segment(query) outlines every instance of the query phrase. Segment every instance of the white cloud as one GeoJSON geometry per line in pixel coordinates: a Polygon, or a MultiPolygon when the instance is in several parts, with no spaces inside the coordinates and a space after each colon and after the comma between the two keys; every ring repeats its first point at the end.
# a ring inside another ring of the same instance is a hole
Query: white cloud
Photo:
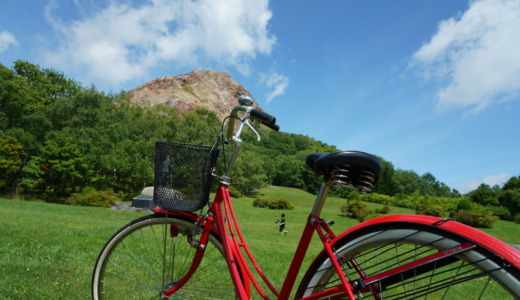
{"type": "Polygon", "coordinates": [[[462,193],[467,193],[478,188],[479,185],[483,183],[488,185],[492,187],[496,185],[501,186],[508,181],[511,177],[509,174],[505,173],[499,173],[501,174],[491,175],[486,177],[480,180],[472,180],[461,184],[456,187],[457,190],[462,193]]]}
{"type": "Polygon", "coordinates": [[[9,47],[13,45],[17,45],[18,43],[14,35],[11,33],[7,31],[0,31],[0,53],[6,51],[9,47]]]}
{"type": "Polygon", "coordinates": [[[261,80],[267,87],[272,90],[266,96],[266,101],[267,103],[271,102],[274,98],[283,94],[288,86],[290,82],[289,78],[284,75],[280,74],[276,72],[271,72],[262,76],[261,80]]]}
{"type": "Polygon", "coordinates": [[[447,82],[445,86],[439,90],[437,95],[438,99],[437,108],[441,110],[447,110],[459,108],[468,109],[468,113],[477,113],[493,103],[509,100],[518,96],[520,89],[520,36],[519,32],[520,24],[520,0],[481,0],[471,1],[468,10],[458,17],[451,18],[440,23],[437,33],[413,55],[411,66],[421,67],[427,77],[436,77],[447,82]]]}
{"type": "MultiPolygon", "coordinates": [[[[45,54],[45,58],[49,65],[58,67],[62,70],[82,70],[88,72],[87,80],[117,84],[131,80],[146,78],[152,68],[168,63],[180,66],[196,66],[202,62],[216,63],[222,66],[231,66],[244,73],[248,73],[248,60],[255,58],[257,54],[269,54],[276,41],[275,37],[268,33],[268,23],[272,15],[268,8],[268,0],[218,0],[182,1],[152,0],[141,6],[137,7],[111,0],[109,7],[96,10],[86,17],[78,20],[65,22],[55,12],[56,2],[50,2],[46,15],[48,21],[62,37],[58,48],[45,54]]],[[[85,7],[81,7],[82,15],[85,15],[85,7]]]]}

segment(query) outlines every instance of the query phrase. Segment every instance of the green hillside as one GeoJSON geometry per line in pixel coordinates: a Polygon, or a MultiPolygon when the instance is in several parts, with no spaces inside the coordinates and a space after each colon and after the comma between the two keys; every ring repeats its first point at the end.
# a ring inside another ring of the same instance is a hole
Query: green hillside
{"type": "MultiPolygon", "coordinates": [[[[15,198],[40,199],[48,202],[107,207],[119,200],[129,200],[145,187],[153,184],[154,172],[154,145],[158,140],[213,146],[221,128],[220,120],[216,113],[205,108],[200,108],[181,113],[178,109],[162,105],[141,107],[132,102],[128,93],[106,94],[91,87],[87,88],[57,71],[40,67],[25,61],[15,61],[12,70],[0,64],[0,194],[15,198]]],[[[449,187],[429,172],[420,175],[413,171],[394,168],[392,163],[379,156],[383,167],[378,183],[373,187],[372,202],[414,209],[419,206],[427,213],[446,214],[451,211],[461,211],[475,219],[483,215],[492,222],[496,216],[503,220],[520,220],[520,177],[511,177],[503,187],[483,185],[464,196],[449,187]]],[[[303,135],[267,130],[261,142],[255,142],[256,136],[250,132],[243,134],[244,145],[234,167],[232,177],[234,195],[251,196],[259,189],[274,185],[296,188],[317,194],[321,181],[304,163],[309,153],[340,151],[336,147],[303,135]]],[[[351,190],[344,188],[337,191],[331,191],[332,196],[347,198],[351,190]]],[[[222,168],[224,158],[222,154],[217,165],[222,168]]]]}

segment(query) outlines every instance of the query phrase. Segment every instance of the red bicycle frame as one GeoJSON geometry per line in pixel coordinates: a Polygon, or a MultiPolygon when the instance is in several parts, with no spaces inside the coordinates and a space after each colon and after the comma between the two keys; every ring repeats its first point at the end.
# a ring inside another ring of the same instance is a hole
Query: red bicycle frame
{"type": "MultiPolygon", "coordinates": [[[[252,285],[263,299],[269,299],[267,293],[263,290],[250,267],[250,263],[272,293],[279,299],[288,299],[293,287],[312,238],[314,231],[316,231],[330,257],[335,257],[331,246],[336,236],[324,220],[317,215],[310,213],[294,257],[289,268],[286,278],[280,291],[274,287],[258,264],[245,240],[237,220],[227,185],[222,183],[218,190],[211,208],[211,217],[204,217],[194,214],[156,208],[154,212],[179,216],[190,219],[195,222],[202,222],[202,232],[195,256],[189,271],[182,279],[175,283],[175,287],[162,293],[164,296],[168,296],[181,289],[195,271],[202,259],[208,237],[211,231],[217,234],[220,238],[228,266],[239,299],[251,299],[252,285]]],[[[334,263],[343,284],[343,289],[335,291],[353,298],[352,287],[345,277],[337,260],[333,259],[334,263]]],[[[328,188],[321,189],[326,191],[319,194],[323,197],[318,196],[317,202],[324,201],[328,188]]]]}
{"type": "MultiPolygon", "coordinates": [[[[258,264],[246,242],[239,226],[232,204],[228,189],[226,185],[222,184],[219,188],[213,205],[213,209],[218,225],[219,236],[227,238],[222,238],[222,242],[228,264],[236,289],[237,293],[241,299],[251,299],[251,293],[250,283],[254,286],[260,296],[265,299],[270,299],[260,286],[249,266],[246,256],[251,264],[273,294],[279,299],[288,299],[308,248],[312,238],[313,232],[316,231],[323,243],[327,252],[334,258],[334,255],[330,245],[335,236],[325,221],[317,216],[310,214],[295,254],[290,266],[284,283],[280,291],[275,288],[266,276],[258,264]]],[[[342,272],[338,272],[342,278],[344,288],[343,292],[353,297],[351,287],[342,272]]],[[[334,259],[337,270],[342,270],[338,262],[334,259]]]]}
{"type": "MultiPolygon", "coordinates": [[[[339,262],[332,248],[336,241],[361,228],[378,224],[407,223],[425,224],[442,228],[448,231],[468,237],[476,243],[466,243],[405,265],[387,271],[369,278],[363,275],[363,270],[356,268],[357,263],[353,260],[349,261],[361,276],[365,287],[361,292],[371,289],[373,284],[383,277],[389,277],[399,275],[420,265],[432,264],[472,248],[477,244],[491,245],[490,251],[501,253],[509,252],[504,250],[505,245],[497,239],[487,234],[465,225],[436,217],[413,215],[391,215],[370,220],[352,227],[336,236],[324,220],[318,216],[325,199],[328,188],[324,185],[317,198],[315,206],[309,215],[296,251],[281,290],[277,290],[269,280],[258,264],[244,238],[237,220],[227,185],[221,184],[215,197],[210,216],[200,216],[196,214],[160,209],[154,210],[159,213],[166,213],[190,219],[196,222],[201,222],[202,232],[195,256],[189,271],[184,278],[178,281],[172,289],[164,292],[164,296],[169,296],[181,288],[197,268],[203,256],[205,244],[211,231],[220,237],[231,276],[234,283],[237,295],[241,299],[251,299],[253,286],[262,298],[269,299],[267,293],[263,290],[250,267],[250,264],[277,299],[285,299],[289,298],[313,235],[316,231],[324,247],[323,251],[328,255],[341,281],[341,285],[321,292],[304,299],[316,299],[321,297],[346,298],[355,299],[353,286],[345,276],[339,262]]],[[[520,254],[509,251],[512,255],[507,259],[520,269],[520,254]]]]}

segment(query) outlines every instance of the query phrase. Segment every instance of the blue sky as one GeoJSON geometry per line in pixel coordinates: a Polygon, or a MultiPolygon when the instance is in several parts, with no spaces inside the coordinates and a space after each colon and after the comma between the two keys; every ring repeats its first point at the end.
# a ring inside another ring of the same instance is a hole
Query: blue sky
{"type": "Polygon", "coordinates": [[[178,0],[131,1],[111,0],[7,0],[0,3],[0,63],[10,67],[15,60],[20,59],[58,70],[88,86],[92,84],[105,92],[127,90],[158,77],[187,73],[195,69],[208,69],[227,72],[253,94],[266,111],[276,116],[283,131],[307,135],[345,150],[360,150],[376,154],[393,163],[396,168],[414,171],[421,175],[429,171],[439,180],[462,192],[470,191],[483,182],[491,185],[500,184],[520,172],[520,0],[378,0],[341,0],[319,1],[295,0],[202,0],[198,1],[178,0]]]}

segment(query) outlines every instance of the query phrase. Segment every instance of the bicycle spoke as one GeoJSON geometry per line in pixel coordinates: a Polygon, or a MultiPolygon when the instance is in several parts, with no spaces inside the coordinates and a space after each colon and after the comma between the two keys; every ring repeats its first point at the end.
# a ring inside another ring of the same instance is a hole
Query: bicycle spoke
{"type": "MultiPolygon", "coordinates": [[[[425,228],[437,233],[431,233],[421,229],[405,228],[397,227],[369,232],[358,237],[345,238],[343,243],[337,243],[333,248],[342,268],[343,275],[356,287],[355,292],[359,299],[447,299],[460,298],[483,299],[504,299],[509,296],[506,286],[517,286],[520,279],[508,274],[500,262],[501,258],[485,251],[471,243],[455,240],[441,231],[431,227],[425,228]],[[503,285],[497,278],[508,282],[503,285]]],[[[309,271],[298,291],[300,297],[328,290],[341,285],[338,274],[327,256],[323,256],[309,271]]],[[[416,225],[405,224],[404,227],[416,225]]]]}
{"type": "Polygon", "coordinates": [[[194,224],[172,218],[156,215],[141,218],[143,220],[129,224],[113,237],[114,242],[109,242],[100,256],[96,286],[96,293],[100,298],[113,299],[158,299],[163,290],[172,288],[178,281],[189,279],[169,298],[176,299],[228,299],[234,297],[235,291],[222,251],[222,246],[212,235],[206,246],[206,250],[198,267],[190,278],[186,278],[197,250],[190,245],[194,224]]]}

